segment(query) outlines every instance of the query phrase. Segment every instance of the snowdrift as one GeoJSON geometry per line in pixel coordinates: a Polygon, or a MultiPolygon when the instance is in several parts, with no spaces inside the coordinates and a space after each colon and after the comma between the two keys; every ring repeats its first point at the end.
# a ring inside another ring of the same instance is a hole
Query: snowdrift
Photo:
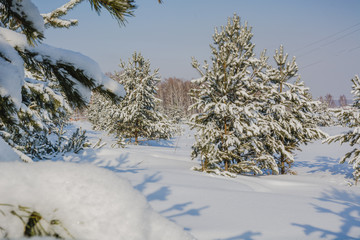
{"type": "MultiPolygon", "coordinates": [[[[156,213],[147,202],[144,196],[133,188],[128,181],[121,178],[111,171],[91,165],[59,162],[42,162],[29,164],[18,162],[0,162],[0,204],[10,204],[14,206],[23,206],[41,214],[43,221],[48,222],[54,219],[58,220],[70,235],[76,239],[116,239],[137,240],[152,239],[157,240],[164,239],[193,239],[193,237],[178,226],[156,213]]],[[[24,225],[18,216],[10,213],[11,206],[0,205],[0,237],[19,238],[23,236],[24,225]]]]}

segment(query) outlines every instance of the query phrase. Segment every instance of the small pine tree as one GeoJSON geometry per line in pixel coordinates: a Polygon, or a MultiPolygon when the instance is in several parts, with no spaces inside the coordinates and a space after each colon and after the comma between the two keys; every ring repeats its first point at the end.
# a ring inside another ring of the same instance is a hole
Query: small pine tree
{"type": "Polygon", "coordinates": [[[171,135],[173,130],[171,122],[167,120],[167,117],[158,111],[159,99],[155,97],[157,89],[156,86],[160,79],[158,75],[158,70],[151,72],[149,60],[145,60],[143,56],[135,52],[127,64],[121,61],[120,67],[123,69],[120,73],[116,73],[114,76],[124,87],[127,94],[119,104],[115,105],[105,98],[95,94],[92,100],[88,113],[89,119],[93,124],[95,128],[108,131],[115,134],[118,138],[123,138],[133,139],[137,145],[140,137],[151,139],[168,139],[171,135]]]}
{"type": "Polygon", "coordinates": [[[325,142],[329,143],[336,142],[340,142],[340,144],[349,143],[354,149],[347,153],[340,160],[341,165],[347,160],[353,167],[353,174],[356,184],[360,178],[360,148],[356,147],[359,143],[360,135],[360,78],[356,75],[352,80],[352,93],[354,96],[354,101],[352,106],[333,110],[334,111],[339,122],[344,126],[351,128],[347,133],[342,134],[334,136],[328,137],[325,142]]]}
{"type": "Polygon", "coordinates": [[[93,129],[98,130],[108,131],[112,131],[113,128],[116,124],[116,120],[120,111],[121,111],[119,104],[115,104],[105,97],[95,91],[92,95],[90,104],[86,110],[86,114],[89,121],[92,123],[93,129]]]}
{"type": "Polygon", "coordinates": [[[116,131],[126,138],[134,138],[135,144],[138,144],[139,137],[152,138],[158,139],[161,138],[170,138],[170,124],[166,119],[164,115],[157,111],[156,106],[160,104],[160,99],[155,97],[157,89],[156,85],[160,82],[160,78],[158,74],[158,68],[151,74],[150,61],[145,59],[140,53],[135,52],[129,60],[127,64],[121,61],[120,66],[123,70],[119,76],[120,82],[124,87],[127,94],[122,103],[122,110],[116,125],[116,131]]]}
{"type": "Polygon", "coordinates": [[[273,85],[273,89],[278,91],[271,91],[267,97],[269,100],[266,109],[265,115],[269,117],[270,128],[271,130],[269,133],[273,138],[281,142],[275,152],[276,160],[282,175],[289,172],[294,159],[294,150],[300,150],[300,144],[306,144],[311,141],[324,138],[325,134],[317,127],[322,117],[316,114],[316,110],[319,108],[320,102],[312,100],[309,90],[296,74],[298,70],[295,60],[295,56],[289,63],[287,60],[289,54],[284,54],[283,45],[279,49],[275,51],[274,59],[278,67],[272,68],[268,71],[269,78],[273,85]],[[293,77],[297,77],[294,83],[290,81],[293,77]]]}

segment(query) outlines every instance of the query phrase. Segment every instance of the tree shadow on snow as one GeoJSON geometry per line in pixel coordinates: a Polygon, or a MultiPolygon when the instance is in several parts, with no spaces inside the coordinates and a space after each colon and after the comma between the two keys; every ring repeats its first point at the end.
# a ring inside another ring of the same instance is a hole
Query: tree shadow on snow
{"type": "Polygon", "coordinates": [[[139,141],[139,145],[149,146],[154,147],[161,147],[170,148],[174,148],[177,146],[174,146],[175,142],[175,140],[176,139],[172,138],[167,140],[162,139],[158,140],[151,140],[139,141]]]}
{"type": "Polygon", "coordinates": [[[152,193],[147,195],[146,198],[148,202],[157,200],[162,201],[166,201],[168,196],[171,194],[171,191],[169,187],[168,186],[164,186],[160,188],[159,189],[152,193]]]}
{"type": "MultiPolygon", "coordinates": [[[[170,187],[166,186],[159,187],[158,189],[148,194],[144,194],[145,190],[149,187],[149,184],[158,183],[162,178],[159,171],[151,175],[145,175],[143,181],[135,186],[133,187],[145,195],[146,198],[149,202],[154,201],[167,201],[169,196],[171,195],[171,191],[170,187]]],[[[166,209],[159,211],[161,215],[174,222],[176,222],[176,218],[184,216],[194,216],[192,217],[200,216],[202,211],[210,207],[206,206],[196,208],[189,206],[194,203],[190,201],[184,203],[176,204],[166,209]]],[[[192,229],[187,227],[184,230],[189,231],[192,229]]]]}
{"type": "Polygon", "coordinates": [[[293,223],[292,225],[300,227],[304,229],[304,233],[308,236],[315,233],[320,233],[320,238],[324,239],[324,238],[328,239],[341,240],[345,239],[350,240],[356,240],[360,239],[360,194],[349,193],[348,191],[342,190],[333,189],[330,193],[323,193],[322,197],[317,199],[324,203],[333,205],[335,206],[330,209],[319,205],[312,204],[313,206],[319,213],[330,214],[334,215],[340,219],[341,223],[340,230],[338,231],[331,229],[324,229],[313,226],[307,224],[303,224],[293,223]],[[338,211],[332,209],[342,209],[338,211]]]}
{"type": "Polygon", "coordinates": [[[199,216],[201,215],[200,212],[205,209],[209,208],[209,206],[205,206],[203,207],[197,208],[193,208],[186,210],[184,208],[184,211],[168,216],[167,217],[168,219],[172,219],[183,216],[199,216]]]}
{"type": "Polygon", "coordinates": [[[116,173],[137,173],[143,170],[145,170],[145,168],[141,168],[139,167],[141,163],[142,162],[134,163],[130,164],[129,155],[129,153],[124,153],[114,160],[101,160],[97,159],[94,163],[96,166],[104,168],[112,171],[116,173]]]}
{"type": "Polygon", "coordinates": [[[253,240],[255,239],[252,237],[259,236],[263,235],[259,232],[256,232],[248,231],[244,233],[243,234],[227,238],[215,239],[218,240],[253,240]]]}
{"type": "Polygon", "coordinates": [[[161,177],[160,172],[157,172],[151,175],[145,175],[143,181],[139,184],[133,187],[136,189],[141,192],[144,192],[148,184],[153,183],[159,182],[162,178],[162,175],[161,177]]]}
{"type": "Polygon", "coordinates": [[[346,163],[342,164],[339,163],[340,159],[340,158],[335,159],[327,156],[317,156],[314,161],[297,161],[294,163],[294,167],[306,167],[312,169],[306,172],[308,173],[327,172],[331,174],[332,175],[344,175],[346,179],[347,178],[352,179],[353,175],[352,174],[353,170],[350,165],[346,163]]]}
{"type": "Polygon", "coordinates": [[[67,153],[55,157],[50,161],[60,161],[76,163],[87,163],[92,164],[96,166],[110,170],[117,173],[121,173],[125,172],[130,173],[137,173],[146,169],[140,167],[142,161],[137,162],[132,164],[129,158],[129,153],[120,154],[116,159],[108,158],[104,159],[98,156],[98,152],[95,150],[90,148],[82,151],[78,154],[71,153],[67,153]]]}
{"type": "MultiPolygon", "coordinates": [[[[205,209],[209,208],[209,206],[205,206],[197,208],[191,207],[192,204],[193,206],[193,202],[189,201],[184,203],[176,204],[168,208],[158,212],[160,213],[160,214],[171,221],[176,223],[176,218],[186,216],[196,217],[201,215],[201,211],[205,210],[205,209]]],[[[189,227],[184,227],[185,232],[186,231],[190,231],[193,230],[189,227]]]]}
{"type": "MultiPolygon", "coordinates": [[[[172,206],[159,212],[162,215],[170,220],[174,222],[176,222],[176,218],[184,216],[189,216],[196,217],[201,215],[201,211],[205,210],[205,209],[209,208],[209,206],[205,206],[197,208],[194,208],[190,206],[194,203],[190,201],[188,202],[177,204],[175,204],[172,206]]],[[[186,230],[191,230],[191,228],[186,228],[186,230]]]]}
{"type": "Polygon", "coordinates": [[[169,187],[167,186],[163,186],[149,194],[145,195],[144,192],[144,191],[148,186],[150,184],[158,182],[162,179],[160,172],[157,172],[151,175],[145,175],[143,181],[135,186],[133,187],[137,190],[143,193],[148,201],[153,201],[157,200],[162,201],[166,201],[168,196],[171,194],[171,191],[169,187]]]}

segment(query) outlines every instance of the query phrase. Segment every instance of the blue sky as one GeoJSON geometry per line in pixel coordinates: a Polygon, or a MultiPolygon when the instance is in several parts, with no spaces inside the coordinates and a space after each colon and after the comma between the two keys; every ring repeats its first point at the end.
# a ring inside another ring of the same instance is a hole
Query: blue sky
{"type": "MultiPolygon", "coordinates": [[[[79,25],[70,29],[47,29],[45,35],[47,44],[80,52],[96,60],[105,72],[120,70],[118,66],[120,59],[127,60],[134,51],[139,51],[150,60],[153,69],[159,68],[162,78],[176,77],[188,80],[199,76],[196,70],[191,67],[191,56],[202,62],[210,57],[210,50],[209,46],[212,42],[212,35],[215,28],[226,24],[228,18],[235,13],[240,16],[243,22],[247,21],[253,27],[255,50],[258,53],[267,48],[268,56],[272,57],[274,51],[282,43],[291,57],[296,56],[301,78],[310,89],[314,97],[330,93],[336,98],[343,94],[350,98],[351,84],[350,79],[356,74],[360,75],[360,0],[164,0],[164,4],[158,4],[156,0],[136,0],[138,7],[135,11],[135,17],[129,17],[126,26],[119,26],[115,20],[104,11],[99,16],[91,10],[90,5],[85,1],[70,12],[68,17],[79,19],[79,25]]],[[[63,4],[65,0],[33,0],[43,14],[63,4]]]]}

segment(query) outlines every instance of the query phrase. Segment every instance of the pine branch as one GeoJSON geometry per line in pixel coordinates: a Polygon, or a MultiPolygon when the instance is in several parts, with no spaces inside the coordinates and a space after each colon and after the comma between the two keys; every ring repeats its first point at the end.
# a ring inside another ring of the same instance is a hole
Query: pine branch
{"type": "Polygon", "coordinates": [[[67,3],[49,13],[45,14],[41,14],[44,19],[45,25],[45,27],[64,28],[62,27],[68,28],[72,26],[74,26],[78,24],[78,20],[74,19],[67,20],[61,19],[59,18],[67,14],[69,10],[73,9],[74,7],[83,1],[84,0],[72,0],[67,3]]]}
{"type": "Polygon", "coordinates": [[[10,126],[16,124],[17,120],[16,113],[16,108],[10,96],[5,96],[5,97],[0,95],[0,125],[3,124],[6,126],[10,126]]]}
{"type": "Polygon", "coordinates": [[[85,74],[84,70],[78,68],[71,63],[67,62],[63,60],[59,60],[55,61],[48,56],[42,55],[33,48],[32,51],[26,50],[22,52],[19,52],[24,61],[26,68],[38,73],[43,74],[49,79],[56,78],[58,82],[70,105],[75,108],[83,108],[88,104],[81,94],[75,87],[76,84],[80,84],[89,89],[89,90],[97,87],[95,83],[96,81],[87,75],[85,74]]]}
{"type": "Polygon", "coordinates": [[[99,15],[103,7],[104,8],[117,20],[120,25],[124,25],[126,21],[125,17],[129,17],[134,15],[133,11],[136,7],[134,3],[136,1],[132,0],[89,0],[89,2],[93,10],[94,9],[99,15]]]}
{"type": "Polygon", "coordinates": [[[32,19],[30,19],[28,15],[23,11],[24,6],[23,6],[21,1],[13,0],[0,0],[1,5],[0,12],[0,21],[6,26],[13,30],[20,28],[26,37],[29,43],[33,45],[42,40],[44,36],[42,29],[39,29],[39,26],[36,26],[32,19]]]}

